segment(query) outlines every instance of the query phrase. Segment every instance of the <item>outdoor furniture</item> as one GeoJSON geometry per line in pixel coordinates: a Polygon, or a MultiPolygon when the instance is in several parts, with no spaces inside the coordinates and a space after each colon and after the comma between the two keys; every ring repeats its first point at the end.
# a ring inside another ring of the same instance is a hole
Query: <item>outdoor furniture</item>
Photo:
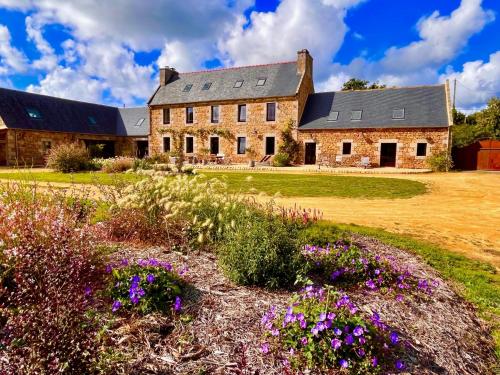
{"type": "Polygon", "coordinates": [[[361,157],[361,161],[360,163],[361,167],[365,168],[365,169],[370,167],[371,166],[369,157],[361,157]]]}

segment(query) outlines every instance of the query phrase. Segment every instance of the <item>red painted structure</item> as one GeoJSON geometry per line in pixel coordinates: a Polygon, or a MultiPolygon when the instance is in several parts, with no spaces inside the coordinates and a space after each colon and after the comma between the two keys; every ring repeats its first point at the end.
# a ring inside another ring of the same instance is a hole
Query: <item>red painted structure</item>
{"type": "Polygon", "coordinates": [[[500,170],[500,141],[494,140],[482,140],[462,148],[453,149],[452,155],[456,169],[465,170],[500,170]]]}

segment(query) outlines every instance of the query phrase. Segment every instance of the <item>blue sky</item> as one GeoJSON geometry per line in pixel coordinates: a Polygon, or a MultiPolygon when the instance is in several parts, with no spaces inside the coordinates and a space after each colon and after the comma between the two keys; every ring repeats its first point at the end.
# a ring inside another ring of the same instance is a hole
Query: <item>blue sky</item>
{"type": "Polygon", "coordinates": [[[490,96],[500,96],[500,2],[496,0],[440,0],[428,1],[406,0],[218,0],[150,1],[116,0],[112,2],[65,0],[0,0],[0,86],[77,99],[116,105],[143,105],[156,86],[158,66],[171,65],[182,71],[293,60],[298,49],[308,48],[315,59],[315,77],[316,91],[336,90],[351,76],[395,86],[443,83],[447,79],[457,79],[457,106],[467,111],[482,108],[490,96]]]}

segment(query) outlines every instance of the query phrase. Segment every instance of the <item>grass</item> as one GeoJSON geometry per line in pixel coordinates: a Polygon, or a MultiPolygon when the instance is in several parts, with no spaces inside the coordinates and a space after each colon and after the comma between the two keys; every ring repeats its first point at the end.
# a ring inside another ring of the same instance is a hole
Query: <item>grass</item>
{"type": "Polygon", "coordinates": [[[99,172],[59,173],[61,172],[45,172],[19,171],[21,172],[4,173],[0,173],[0,179],[11,180],[18,180],[42,182],[61,183],[92,184],[97,183],[105,185],[113,185],[117,180],[135,182],[142,178],[142,177],[135,174],[107,174],[99,172]]]}
{"type": "MultiPolygon", "coordinates": [[[[431,243],[414,239],[404,235],[394,234],[381,229],[348,224],[335,224],[338,229],[375,238],[386,244],[402,249],[420,256],[432,267],[438,271],[445,279],[451,280],[460,294],[468,301],[474,304],[483,318],[490,323],[495,344],[496,356],[500,359],[500,276],[492,265],[484,262],[473,260],[461,255],[456,254],[431,243]]],[[[318,225],[332,225],[325,223],[321,223],[318,225]]]]}
{"type": "Polygon", "coordinates": [[[319,197],[326,197],[331,196],[351,198],[407,198],[426,193],[426,187],[423,183],[404,179],[373,177],[341,176],[301,174],[266,173],[215,172],[202,171],[202,173],[210,177],[224,177],[227,181],[230,190],[234,192],[250,193],[252,188],[268,194],[274,194],[279,192],[282,196],[319,197]],[[250,175],[252,181],[247,181],[250,175]]]}
{"type": "MultiPolygon", "coordinates": [[[[226,172],[207,172],[202,172],[209,177],[221,177],[225,178],[231,191],[236,192],[249,193],[254,189],[259,192],[263,192],[271,195],[279,193],[283,196],[320,197],[333,196],[351,198],[384,198],[388,199],[399,198],[409,198],[426,192],[426,187],[423,183],[404,179],[373,177],[341,176],[301,174],[265,173],[226,172]],[[250,175],[252,181],[247,181],[250,175]]],[[[0,173],[0,179],[38,181],[58,183],[70,183],[87,184],[98,183],[106,185],[113,184],[119,176],[121,180],[133,182],[137,181],[143,177],[133,174],[110,175],[98,172],[85,172],[70,174],[51,172],[22,171],[13,173],[0,173]]]]}

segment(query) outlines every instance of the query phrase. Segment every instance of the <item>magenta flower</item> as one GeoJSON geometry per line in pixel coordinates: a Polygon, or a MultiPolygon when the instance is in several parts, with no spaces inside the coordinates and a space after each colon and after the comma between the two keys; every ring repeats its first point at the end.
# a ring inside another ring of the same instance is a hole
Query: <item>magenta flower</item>
{"type": "Polygon", "coordinates": [[[176,296],[174,305],[174,309],[177,313],[178,312],[181,310],[182,306],[182,301],[180,297],[178,296],[176,296]]]}
{"type": "Polygon", "coordinates": [[[302,337],[300,340],[300,341],[303,346],[307,345],[308,341],[307,337],[302,337]]]}
{"type": "Polygon", "coordinates": [[[340,348],[342,344],[341,340],[340,340],[336,338],[335,338],[331,340],[331,347],[335,350],[339,349],[340,348]]]}
{"type": "Polygon", "coordinates": [[[373,357],[371,362],[373,367],[377,367],[378,365],[378,361],[377,357],[373,357]]]}
{"type": "Polygon", "coordinates": [[[372,279],[370,279],[366,281],[365,284],[368,288],[372,290],[375,289],[376,289],[376,285],[372,279]]]}
{"type": "Polygon", "coordinates": [[[300,320],[300,327],[301,329],[305,329],[307,326],[307,322],[304,320],[300,320]]]}
{"type": "Polygon", "coordinates": [[[261,348],[260,349],[263,354],[268,354],[269,352],[269,344],[266,342],[261,344],[261,348]]]}
{"type": "Polygon", "coordinates": [[[359,325],[355,327],[353,331],[354,336],[359,337],[357,336],[361,336],[364,332],[363,328],[359,325]]]}

